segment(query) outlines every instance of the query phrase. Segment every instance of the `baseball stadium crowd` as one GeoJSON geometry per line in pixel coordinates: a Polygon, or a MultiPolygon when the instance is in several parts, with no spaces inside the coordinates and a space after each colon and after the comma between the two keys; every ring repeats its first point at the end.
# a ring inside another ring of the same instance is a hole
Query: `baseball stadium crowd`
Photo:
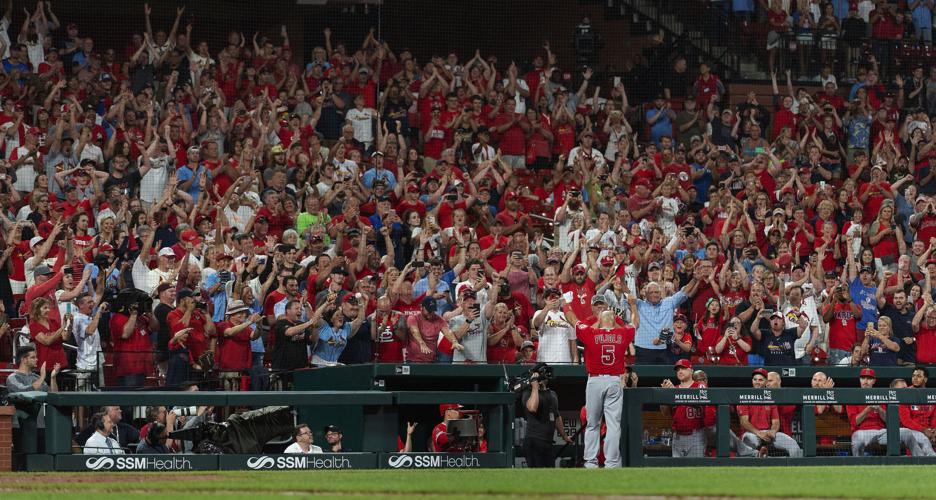
{"type": "MultiPolygon", "coordinates": [[[[873,56],[860,61],[852,84],[835,59],[823,59],[818,93],[795,87],[791,71],[776,63],[772,100],[755,93],[736,97],[704,61],[691,70],[678,52],[654,62],[661,71],[607,75],[557,59],[548,42],[531,48],[528,66],[482,54],[441,54],[418,62],[410,51],[369,34],[362,40],[336,40],[328,28],[308,58],[293,51],[285,27],[272,38],[231,32],[224,47],[212,51],[179,7],[173,26],[151,26],[149,5],[141,12],[145,28],[118,47],[101,48],[74,23],[62,25],[49,2],[38,1],[15,28],[12,1],[3,2],[0,140],[0,297],[4,312],[0,340],[15,346],[34,344],[41,374],[72,371],[79,390],[101,385],[174,387],[210,377],[226,388],[263,389],[305,367],[369,363],[580,363],[576,325],[623,326],[628,363],[747,365],[924,365],[936,362],[936,314],[932,285],[936,275],[936,144],[928,108],[936,98],[936,80],[928,67],[903,67],[873,56]]],[[[770,25],[780,28],[780,15],[792,2],[774,1],[769,10],[770,25]]],[[[799,2],[799,24],[820,2],[799,2]]],[[[909,9],[933,9],[930,1],[917,1],[909,9]]]]}

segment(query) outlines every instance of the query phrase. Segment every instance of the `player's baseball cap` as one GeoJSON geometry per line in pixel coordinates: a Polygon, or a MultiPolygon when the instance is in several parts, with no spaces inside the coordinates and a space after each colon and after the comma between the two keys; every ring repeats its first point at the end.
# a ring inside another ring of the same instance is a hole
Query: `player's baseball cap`
{"type": "Polygon", "coordinates": [[[864,368],[860,371],[859,378],[869,378],[876,379],[875,372],[872,368],[864,368]]]}
{"type": "Polygon", "coordinates": [[[688,326],[688,321],[687,317],[683,314],[679,313],[673,316],[673,322],[680,321],[685,322],[688,326]]]}
{"type": "Polygon", "coordinates": [[[532,341],[526,340],[521,345],[519,350],[521,351],[527,348],[534,348],[534,345],[532,341]]]}
{"type": "Polygon", "coordinates": [[[868,273],[873,274],[873,272],[874,272],[872,268],[868,266],[865,266],[860,269],[860,273],[868,273]]]}
{"type": "Polygon", "coordinates": [[[342,433],[341,429],[336,425],[332,424],[325,426],[323,432],[324,433],[332,432],[340,434],[342,433]]]}
{"type": "Polygon", "coordinates": [[[585,273],[587,272],[587,268],[583,265],[581,264],[577,264],[579,265],[574,266],[571,273],[576,274],[581,273],[585,273]]]}
{"type": "Polygon", "coordinates": [[[435,312],[437,309],[437,300],[433,297],[426,297],[422,300],[421,305],[422,307],[431,312],[435,312]]]}
{"type": "Polygon", "coordinates": [[[763,368],[756,368],[752,373],[752,377],[755,375],[760,375],[764,377],[765,378],[767,378],[768,374],[767,370],[763,368]]]}
{"type": "Polygon", "coordinates": [[[692,365],[688,359],[678,359],[674,365],[674,369],[679,370],[677,369],[683,368],[692,369],[692,365]]]}
{"type": "Polygon", "coordinates": [[[771,319],[775,317],[779,317],[779,318],[783,319],[783,314],[781,311],[777,310],[770,315],[771,319]]]}
{"type": "Polygon", "coordinates": [[[591,304],[593,305],[600,304],[598,303],[608,305],[607,300],[604,295],[594,295],[591,300],[591,304]]]}
{"type": "Polygon", "coordinates": [[[440,416],[444,416],[447,410],[459,410],[464,407],[460,404],[448,403],[446,404],[439,404],[439,410],[440,416]]]}

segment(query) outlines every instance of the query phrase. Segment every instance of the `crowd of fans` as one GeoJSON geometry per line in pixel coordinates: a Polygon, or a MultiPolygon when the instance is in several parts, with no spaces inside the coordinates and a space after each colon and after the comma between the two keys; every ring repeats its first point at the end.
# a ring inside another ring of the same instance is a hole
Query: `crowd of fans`
{"type": "Polygon", "coordinates": [[[452,53],[418,63],[411,52],[368,34],[359,47],[334,41],[330,29],[302,65],[284,28],[274,39],[232,32],[220,52],[199,41],[181,6],[169,32],[152,28],[147,4],[144,31],[122,48],[101,49],[74,24],[62,27],[48,2],[39,1],[11,39],[12,2],[6,1],[2,27],[0,205],[3,209],[0,296],[7,318],[0,334],[37,347],[37,370],[76,369],[79,389],[100,383],[95,374],[106,360],[118,385],[138,388],[155,375],[167,388],[209,377],[229,388],[263,389],[304,367],[364,363],[578,363],[575,325],[593,323],[606,309],[637,329],[629,351],[635,362],[786,366],[798,364],[906,365],[936,362],[936,311],[932,298],[936,234],[936,144],[926,105],[936,88],[925,67],[890,74],[872,58],[847,92],[826,65],[818,94],[794,86],[790,71],[774,76],[774,102],[763,104],[756,93],[731,100],[725,83],[703,62],[691,77],[685,57],[677,55],[660,78],[641,81],[570,68],[544,43],[527,68],[476,52],[468,59],[452,53]],[[660,91],[646,102],[630,102],[633,86],[660,91]]]}

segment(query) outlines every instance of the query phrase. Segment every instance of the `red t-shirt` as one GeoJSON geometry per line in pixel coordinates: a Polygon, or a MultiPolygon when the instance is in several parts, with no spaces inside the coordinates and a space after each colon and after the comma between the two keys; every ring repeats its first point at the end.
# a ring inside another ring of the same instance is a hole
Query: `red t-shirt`
{"type": "Polygon", "coordinates": [[[124,376],[145,374],[147,367],[147,359],[151,358],[152,346],[145,330],[140,327],[145,322],[138,317],[133,333],[126,339],[122,338],[123,329],[130,317],[119,313],[111,314],[110,325],[111,337],[114,344],[114,355],[115,376],[124,376]]]}
{"type": "Polygon", "coordinates": [[[829,348],[841,350],[850,351],[858,339],[858,335],[856,325],[856,321],[849,304],[835,303],[834,308],[833,318],[829,323],[829,348]]]}
{"type": "MultiPolygon", "coordinates": [[[[527,120],[523,117],[519,117],[518,121],[505,131],[500,134],[500,141],[499,145],[503,155],[523,156],[526,152],[526,145],[525,134],[518,122],[527,120]]],[[[494,123],[494,127],[499,127],[509,122],[513,118],[512,113],[500,113],[497,117],[494,123]]]]}
{"type": "Polygon", "coordinates": [[[426,319],[421,313],[407,318],[407,326],[411,329],[415,327],[420,333],[424,342],[429,349],[430,353],[423,353],[413,335],[409,335],[409,341],[407,345],[407,361],[412,362],[429,363],[434,362],[442,329],[446,326],[446,322],[439,316],[435,316],[432,320],[426,319]]]}
{"type": "Polygon", "coordinates": [[[63,370],[68,367],[68,361],[65,355],[62,339],[60,337],[50,345],[46,345],[36,339],[39,334],[48,334],[56,332],[62,326],[57,320],[50,317],[48,320],[48,328],[35,321],[30,320],[28,323],[31,339],[35,345],[38,359],[37,366],[41,367],[45,362],[47,371],[50,373],[57,362],[63,370]]]}
{"type": "Polygon", "coordinates": [[[623,375],[626,368],[625,359],[627,346],[632,342],[636,330],[629,326],[614,328],[609,330],[596,328],[579,323],[576,328],[576,337],[585,345],[584,357],[587,372],[591,375],[623,375]]]}
{"type": "Polygon", "coordinates": [[[886,425],[884,421],[881,417],[878,412],[873,411],[869,412],[863,421],[859,425],[856,421],[857,415],[863,411],[868,405],[846,405],[845,409],[848,417],[849,423],[853,432],[859,430],[876,430],[885,429],[886,425]]]}
{"type": "Polygon", "coordinates": [[[916,335],[917,362],[921,364],[929,364],[936,363],[936,327],[930,327],[925,324],[921,324],[916,335]]]}
{"type": "Polygon", "coordinates": [[[225,321],[217,324],[217,329],[219,340],[218,351],[218,361],[221,371],[234,371],[247,370],[252,366],[251,338],[253,327],[248,326],[232,336],[224,336],[223,331],[235,326],[229,321],[225,321]]]}
{"type": "Polygon", "coordinates": [[[736,409],[738,416],[747,416],[751,424],[759,430],[770,430],[772,425],[772,420],[779,420],[779,413],[776,405],[737,405],[736,409]]]}
{"type": "Polygon", "coordinates": [[[573,298],[567,302],[573,312],[579,320],[592,316],[591,305],[591,300],[595,293],[596,287],[594,283],[590,278],[586,278],[581,286],[572,281],[560,284],[560,289],[564,294],[571,293],[573,298]]]}
{"type": "Polygon", "coordinates": [[[190,359],[195,362],[208,349],[208,338],[205,333],[205,320],[197,309],[193,311],[187,325],[180,322],[185,313],[180,309],[173,309],[166,317],[172,333],[188,327],[194,328],[189,334],[185,345],[188,347],[190,359]]]}
{"type": "Polygon", "coordinates": [[[394,331],[403,315],[397,311],[390,311],[389,314],[378,314],[375,316],[376,326],[376,337],[375,341],[376,345],[375,353],[376,357],[375,361],[379,363],[401,363],[404,361],[403,352],[405,345],[404,341],[400,339],[396,336],[394,331]]]}

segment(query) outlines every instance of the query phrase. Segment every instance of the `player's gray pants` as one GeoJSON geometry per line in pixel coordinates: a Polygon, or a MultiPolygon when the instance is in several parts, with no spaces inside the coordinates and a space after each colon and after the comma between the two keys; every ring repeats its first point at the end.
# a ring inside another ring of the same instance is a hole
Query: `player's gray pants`
{"type": "Polygon", "coordinates": [[[620,452],[622,401],[621,376],[601,375],[589,377],[586,386],[586,415],[587,423],[584,440],[584,459],[586,468],[597,468],[600,439],[601,420],[603,415],[607,430],[604,445],[605,468],[616,468],[621,466],[621,456],[620,452]]]}
{"type": "Polygon", "coordinates": [[[901,437],[901,441],[908,446],[911,452],[912,456],[936,456],[936,454],[929,439],[922,432],[913,430],[908,428],[900,428],[901,437]]]}
{"type": "MultiPolygon", "coordinates": [[[[776,448],[784,451],[792,458],[797,458],[802,457],[803,453],[797,442],[792,437],[781,432],[777,432],[772,444],[776,448]]],[[[742,437],[742,441],[746,444],[754,448],[758,448],[765,442],[755,434],[750,432],[745,432],[742,437]]]]}
{"type": "MultiPolygon", "coordinates": [[[[756,455],[757,450],[747,445],[739,439],[733,431],[729,430],[730,440],[729,450],[734,450],[739,457],[752,457],[756,455]]],[[[716,446],[716,426],[709,426],[704,429],[706,437],[707,446],[716,446]]]]}
{"type": "MultiPolygon", "coordinates": [[[[887,429],[876,429],[874,430],[859,430],[852,433],[851,439],[853,456],[863,456],[865,447],[871,444],[887,445],[887,429]]],[[[933,451],[932,446],[924,448],[920,442],[919,444],[909,428],[900,428],[900,442],[909,449],[914,456],[933,456],[931,455],[925,455],[928,450],[931,454],[933,451]]],[[[928,441],[923,433],[919,433],[922,439],[928,441]]]]}
{"type": "Polygon", "coordinates": [[[672,439],[672,457],[704,457],[706,446],[706,432],[702,429],[698,429],[687,435],[685,434],[674,433],[672,439]]]}

